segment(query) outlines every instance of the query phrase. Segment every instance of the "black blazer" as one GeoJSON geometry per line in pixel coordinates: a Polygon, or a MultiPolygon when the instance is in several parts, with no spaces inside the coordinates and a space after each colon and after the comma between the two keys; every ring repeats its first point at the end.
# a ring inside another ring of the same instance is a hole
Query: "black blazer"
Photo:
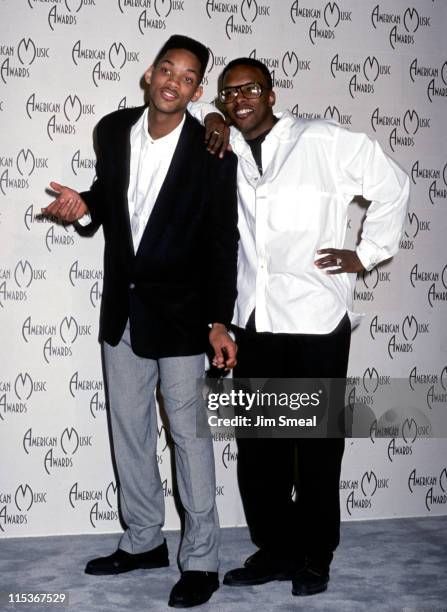
{"type": "Polygon", "coordinates": [[[83,234],[92,234],[102,224],[105,240],[103,289],[100,322],[100,339],[114,346],[120,341],[128,318],[130,322],[132,348],[137,355],[152,359],[199,354],[208,348],[208,323],[219,322],[230,325],[236,296],[237,230],[236,156],[228,153],[222,161],[207,152],[204,142],[204,128],[187,113],[184,125],[167,174],[149,219],[136,255],[133,249],[127,198],[130,164],[130,129],[144,111],[144,107],[116,111],[100,120],[96,129],[97,177],[89,191],[81,194],[89,209],[92,219],[91,225],[77,231],[83,234]]]}

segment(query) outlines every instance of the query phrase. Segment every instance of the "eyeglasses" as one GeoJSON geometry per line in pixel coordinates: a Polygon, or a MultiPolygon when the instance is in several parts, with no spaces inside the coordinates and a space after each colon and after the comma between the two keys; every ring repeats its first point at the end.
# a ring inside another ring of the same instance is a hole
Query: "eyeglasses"
{"type": "Polygon", "coordinates": [[[237,86],[227,87],[223,89],[219,92],[219,99],[222,103],[227,104],[235,100],[240,93],[244,98],[249,99],[259,98],[262,94],[266,87],[256,82],[250,82],[237,86]]]}

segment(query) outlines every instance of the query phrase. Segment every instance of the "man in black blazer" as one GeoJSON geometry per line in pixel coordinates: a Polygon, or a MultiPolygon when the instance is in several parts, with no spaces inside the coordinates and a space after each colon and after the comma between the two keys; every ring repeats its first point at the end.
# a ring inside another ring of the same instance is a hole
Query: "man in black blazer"
{"type": "Polygon", "coordinates": [[[162,567],[169,564],[167,547],[161,531],[164,518],[164,498],[155,458],[157,433],[154,394],[158,377],[175,446],[176,466],[180,496],[185,510],[185,533],[178,553],[182,576],[171,592],[169,604],[178,608],[205,603],[219,586],[217,570],[218,521],[215,503],[215,481],[212,439],[196,437],[196,419],[203,409],[197,390],[197,379],[203,376],[204,353],[210,340],[219,367],[231,368],[235,365],[236,347],[226,330],[231,321],[236,293],[237,225],[236,182],[237,161],[233,154],[220,161],[205,150],[205,130],[186,111],[187,104],[198,99],[203,91],[200,85],[208,59],[208,49],[199,43],[184,36],[173,36],[167,41],[144,76],[149,86],[149,107],[119,110],[101,119],[96,129],[97,177],[89,191],[81,193],[55,183],[50,184],[59,197],[42,211],[66,222],[77,222],[89,214],[92,222],[78,231],[91,234],[102,224],[105,239],[104,276],[100,328],[108,390],[113,443],[120,487],[120,507],[127,527],[116,553],[87,563],[86,573],[99,575],[121,573],[132,569],[162,567]]]}

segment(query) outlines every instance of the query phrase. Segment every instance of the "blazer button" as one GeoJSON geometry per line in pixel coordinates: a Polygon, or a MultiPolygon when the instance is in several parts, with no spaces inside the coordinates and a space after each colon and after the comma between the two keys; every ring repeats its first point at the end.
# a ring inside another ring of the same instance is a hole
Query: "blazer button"
{"type": "Polygon", "coordinates": [[[135,288],[135,284],[134,283],[130,283],[129,287],[130,289],[134,289],[135,288]]]}

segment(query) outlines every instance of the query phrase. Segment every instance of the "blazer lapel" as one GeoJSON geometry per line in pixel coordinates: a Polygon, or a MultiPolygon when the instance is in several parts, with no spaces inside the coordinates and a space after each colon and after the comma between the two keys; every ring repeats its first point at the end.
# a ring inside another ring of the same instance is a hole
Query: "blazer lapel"
{"type": "Polygon", "coordinates": [[[128,197],[128,191],[130,176],[130,160],[131,154],[130,137],[130,133],[133,126],[140,118],[146,107],[139,107],[130,111],[130,116],[124,117],[125,121],[119,126],[115,141],[116,151],[123,156],[123,163],[118,165],[118,186],[119,198],[122,203],[122,211],[124,219],[124,224],[128,239],[129,247],[133,254],[134,250],[130,223],[128,197]]]}

